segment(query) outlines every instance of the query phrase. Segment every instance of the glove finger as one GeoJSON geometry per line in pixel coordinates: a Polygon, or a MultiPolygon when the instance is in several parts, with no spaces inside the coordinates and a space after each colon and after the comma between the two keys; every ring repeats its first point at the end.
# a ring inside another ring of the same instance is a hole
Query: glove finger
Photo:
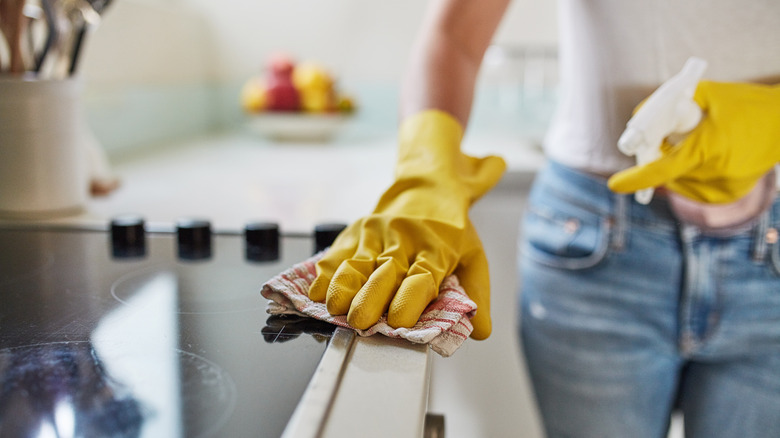
{"type": "MultiPolygon", "coordinates": [[[[365,218],[351,224],[348,228],[341,232],[333,243],[316,265],[317,276],[309,289],[309,299],[320,302],[327,300],[329,288],[334,276],[344,262],[351,259],[364,260],[373,260],[377,252],[375,248],[381,245],[381,241],[368,225],[369,219],[365,218]]],[[[371,271],[366,271],[365,276],[369,275],[371,271]]]]}
{"type": "Polygon", "coordinates": [[[390,302],[409,268],[408,257],[397,235],[391,239],[389,231],[383,244],[387,245],[377,259],[378,266],[353,299],[347,318],[350,325],[360,329],[365,329],[376,323],[382,315],[386,312],[390,302]]]}
{"type": "Polygon", "coordinates": [[[428,305],[437,295],[441,279],[437,280],[435,275],[418,260],[410,268],[407,276],[401,283],[389,306],[387,319],[390,326],[395,328],[404,327],[409,328],[415,326],[423,312],[428,305]]]}
{"type": "Polygon", "coordinates": [[[609,178],[608,187],[613,191],[619,193],[632,193],[647,188],[660,186],[681,176],[700,164],[701,160],[691,139],[693,133],[677,146],[665,146],[662,157],[646,164],[632,167],[616,173],[609,178]]]}
{"type": "Polygon", "coordinates": [[[496,185],[502,177],[507,167],[505,160],[498,156],[488,156],[483,158],[477,158],[469,157],[472,161],[473,170],[472,174],[469,178],[473,187],[474,199],[479,198],[496,185]]]}
{"type": "Polygon", "coordinates": [[[352,300],[347,316],[347,320],[352,327],[365,330],[375,324],[387,310],[390,302],[406,270],[392,258],[386,258],[371,275],[352,300]]]}
{"type": "Polygon", "coordinates": [[[490,313],[490,287],[488,261],[483,249],[480,244],[467,254],[464,255],[458,268],[456,269],[455,274],[466,293],[477,305],[477,310],[471,321],[474,328],[470,336],[474,339],[481,340],[488,338],[492,331],[492,323],[490,313]]]}
{"type": "Polygon", "coordinates": [[[352,257],[354,253],[354,248],[348,246],[343,248],[332,246],[316,264],[316,268],[317,276],[310,286],[308,293],[310,299],[314,301],[321,302],[325,301],[329,285],[333,276],[343,261],[352,257]]]}
{"type": "Polygon", "coordinates": [[[329,313],[333,315],[342,315],[347,314],[350,308],[352,301],[367,280],[369,276],[374,270],[376,263],[375,259],[367,258],[360,259],[356,258],[352,258],[342,262],[329,283],[326,295],[326,306],[329,313]]]}

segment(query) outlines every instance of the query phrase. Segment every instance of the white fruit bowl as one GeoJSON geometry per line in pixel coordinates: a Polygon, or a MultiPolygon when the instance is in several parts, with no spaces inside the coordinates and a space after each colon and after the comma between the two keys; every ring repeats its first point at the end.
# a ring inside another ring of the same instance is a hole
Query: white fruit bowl
{"type": "Polygon", "coordinates": [[[248,115],[248,127],[251,131],[271,140],[289,142],[323,142],[332,139],[343,127],[352,115],[341,113],[324,113],[320,114],[306,113],[265,112],[248,115]]]}

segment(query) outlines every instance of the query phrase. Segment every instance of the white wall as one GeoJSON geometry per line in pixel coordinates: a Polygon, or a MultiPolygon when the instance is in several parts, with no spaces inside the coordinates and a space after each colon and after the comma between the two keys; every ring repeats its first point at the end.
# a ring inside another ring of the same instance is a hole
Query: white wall
{"type": "MultiPolygon", "coordinates": [[[[84,67],[91,80],[98,82],[136,83],[207,79],[220,81],[233,80],[256,72],[270,53],[283,49],[301,58],[317,59],[332,67],[346,79],[365,80],[397,80],[405,63],[409,48],[427,4],[424,0],[219,0],[126,0],[112,3],[101,26],[91,40],[84,67]]],[[[496,37],[497,42],[518,45],[554,45],[556,41],[555,1],[514,0],[496,37]]]]}
{"type": "MultiPolygon", "coordinates": [[[[428,2],[417,0],[372,1],[360,0],[300,0],[274,1],[224,0],[217,3],[209,0],[189,0],[188,4],[192,4],[206,15],[219,48],[217,75],[222,79],[249,74],[259,68],[268,53],[278,50],[286,50],[303,58],[315,58],[332,66],[347,79],[366,80],[397,80],[405,63],[409,48],[428,2]]],[[[554,2],[544,1],[516,0],[498,36],[499,41],[517,44],[555,44],[554,2]]]]}

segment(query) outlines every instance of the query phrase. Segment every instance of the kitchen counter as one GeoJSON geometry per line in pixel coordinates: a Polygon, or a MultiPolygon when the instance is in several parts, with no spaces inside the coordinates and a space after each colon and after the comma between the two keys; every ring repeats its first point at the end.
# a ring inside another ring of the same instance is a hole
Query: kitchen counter
{"type": "MultiPolygon", "coordinates": [[[[143,215],[151,223],[157,222],[170,223],[183,216],[208,218],[216,229],[241,230],[247,221],[260,219],[278,222],[284,232],[310,232],[317,223],[326,222],[348,223],[369,213],[385,188],[391,183],[396,151],[396,138],[379,136],[326,143],[277,143],[266,141],[246,132],[230,132],[179,142],[145,147],[113,158],[114,169],[122,182],[120,188],[108,196],[90,199],[83,214],[46,221],[58,223],[105,223],[106,219],[119,214],[131,213],[143,215]]],[[[464,150],[474,155],[499,154],[507,160],[508,170],[503,182],[511,185],[514,179],[532,173],[542,164],[543,158],[538,148],[525,141],[503,138],[467,137],[464,142],[464,150]]]]}

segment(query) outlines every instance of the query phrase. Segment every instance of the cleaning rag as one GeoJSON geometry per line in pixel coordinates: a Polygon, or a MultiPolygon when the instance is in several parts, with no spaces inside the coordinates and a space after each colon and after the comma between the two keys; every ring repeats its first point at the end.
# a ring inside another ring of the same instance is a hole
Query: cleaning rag
{"type": "Polygon", "coordinates": [[[370,336],[378,333],[393,338],[402,338],[415,343],[427,344],[437,353],[444,357],[452,355],[469,336],[473,329],[470,319],[476,311],[477,305],[467,295],[454,275],[447,276],[442,283],[438,297],[428,305],[416,324],[410,328],[393,328],[387,324],[386,316],[382,317],[377,323],[365,330],[355,329],[348,324],[346,315],[332,315],[328,313],[325,303],[312,301],[308,296],[309,287],[316,277],[316,262],[321,258],[323,253],[319,253],[309,259],[295,265],[279,274],[264,284],[261,291],[262,296],[269,300],[267,312],[271,314],[292,314],[310,317],[355,330],[359,336],[370,336]]]}

